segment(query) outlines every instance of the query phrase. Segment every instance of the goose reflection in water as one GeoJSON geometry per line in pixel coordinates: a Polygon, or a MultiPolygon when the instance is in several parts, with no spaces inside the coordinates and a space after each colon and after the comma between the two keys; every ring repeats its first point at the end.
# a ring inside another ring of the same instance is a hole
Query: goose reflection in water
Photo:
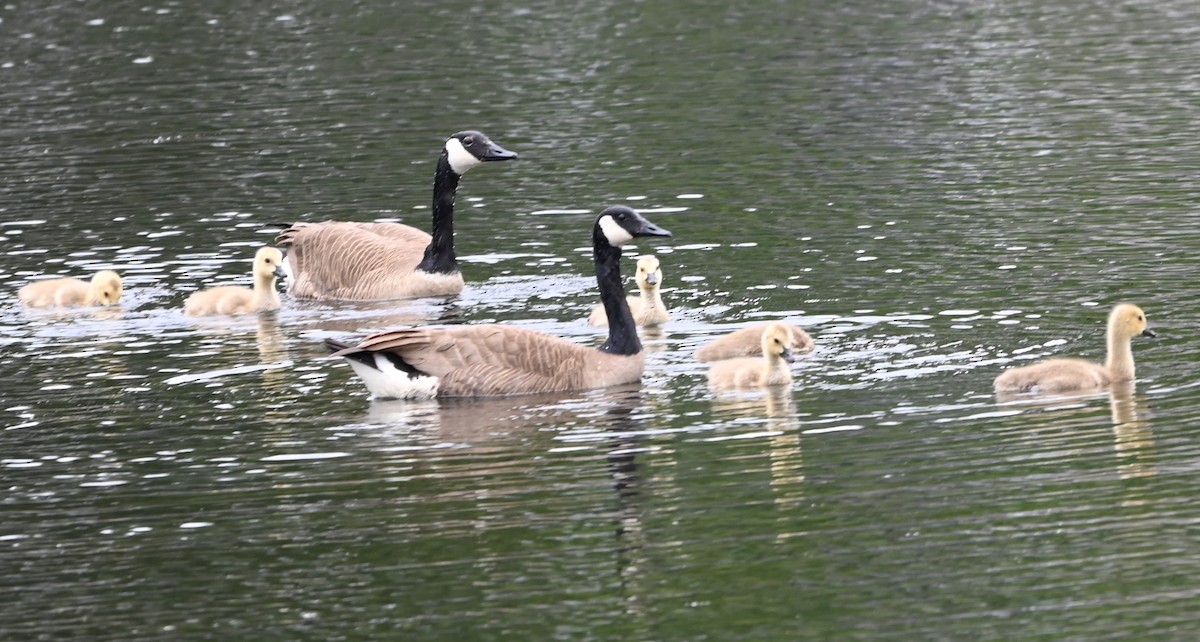
{"type": "Polygon", "coordinates": [[[500,397],[456,398],[425,400],[371,400],[367,413],[367,422],[426,431],[442,442],[462,444],[484,444],[489,442],[528,438],[543,430],[557,434],[566,433],[602,434],[608,430],[606,419],[611,408],[634,407],[641,402],[629,400],[630,391],[640,390],[640,383],[601,389],[500,397]]]}
{"type": "Polygon", "coordinates": [[[666,333],[662,326],[648,326],[644,327],[640,327],[638,332],[643,346],[643,352],[648,353],[658,353],[667,351],[670,347],[666,339],[666,333]]]}
{"type": "MultiPolygon", "coordinates": [[[[577,392],[492,398],[426,400],[422,401],[378,400],[370,402],[366,420],[374,424],[382,424],[411,439],[429,438],[439,444],[468,445],[482,454],[494,453],[503,457],[495,462],[497,474],[514,466],[513,449],[529,450],[531,440],[545,440],[534,445],[538,451],[585,452],[601,448],[617,507],[612,513],[616,572],[624,589],[627,615],[641,615],[646,595],[652,592],[644,587],[646,532],[644,521],[645,435],[650,429],[645,420],[656,415],[643,398],[641,384],[628,384],[609,388],[577,392]]],[[[472,474],[489,474],[489,465],[480,459],[472,474]]],[[[656,486],[671,485],[670,476],[656,478],[656,486]]],[[[523,485],[518,492],[528,492],[523,485]]]]}

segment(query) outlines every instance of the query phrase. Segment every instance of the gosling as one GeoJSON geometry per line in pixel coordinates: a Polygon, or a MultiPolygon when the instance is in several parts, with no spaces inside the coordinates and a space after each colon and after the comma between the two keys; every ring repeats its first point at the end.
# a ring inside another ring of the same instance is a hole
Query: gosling
{"type": "Polygon", "coordinates": [[[1069,358],[1055,358],[1030,365],[1006,370],[994,380],[994,388],[997,393],[1018,393],[1027,392],[1051,394],[1097,391],[1107,388],[1114,383],[1132,381],[1136,376],[1130,340],[1136,336],[1156,337],[1148,327],[1145,313],[1136,305],[1124,303],[1114,307],[1109,316],[1107,330],[1107,359],[1103,365],[1081,359],[1069,358]]]}
{"type": "Polygon", "coordinates": [[[73,278],[60,278],[33,282],[21,288],[18,295],[21,302],[29,307],[74,306],[109,306],[118,304],[123,292],[123,286],[121,278],[117,273],[109,270],[103,270],[94,275],[89,282],[73,278]]]}
{"type": "Polygon", "coordinates": [[[282,305],[275,287],[277,277],[285,276],[281,264],[284,256],[280,250],[272,247],[263,247],[258,250],[253,261],[254,289],[238,286],[219,286],[195,292],[189,296],[184,305],[185,314],[193,316],[224,314],[232,315],[264,312],[278,310],[282,305]]]}
{"type": "MultiPolygon", "coordinates": [[[[694,355],[697,360],[703,362],[717,361],[745,357],[761,357],[761,336],[769,324],[760,324],[737,330],[698,349],[694,355]]],[[[792,337],[792,350],[797,353],[805,353],[814,350],[814,341],[806,331],[796,326],[775,322],[789,329],[792,337]]]]}
{"type": "Polygon", "coordinates": [[[768,387],[790,385],[792,378],[790,363],[793,359],[793,336],[787,324],[776,322],[768,325],[761,335],[761,345],[762,357],[745,357],[729,359],[713,362],[708,374],[709,387],[714,391],[754,390],[768,387]]]}
{"type": "MultiPolygon", "coordinates": [[[[636,326],[657,326],[666,323],[671,318],[661,297],[659,289],[662,279],[662,273],[659,260],[651,255],[640,257],[637,263],[636,280],[640,293],[640,297],[626,296],[636,326]]],[[[587,325],[604,327],[608,325],[607,316],[603,305],[596,305],[587,320],[587,325]]]]}

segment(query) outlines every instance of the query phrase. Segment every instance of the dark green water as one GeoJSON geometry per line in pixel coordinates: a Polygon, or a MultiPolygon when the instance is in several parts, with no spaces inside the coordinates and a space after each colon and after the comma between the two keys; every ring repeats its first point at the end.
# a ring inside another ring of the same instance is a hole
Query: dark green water
{"type": "Polygon", "coordinates": [[[742,640],[825,639],[1189,639],[1197,628],[1200,566],[1197,317],[1200,9],[1191,2],[847,2],[320,3],[20,2],[0,6],[0,604],[0,640],[311,639],[742,640]],[[611,203],[633,204],[675,237],[629,250],[660,255],[673,322],[647,339],[648,367],[642,386],[545,398],[439,403],[372,402],[344,364],[322,359],[321,339],[410,324],[510,322],[596,344],[600,338],[581,322],[596,300],[586,244],[594,212],[611,203]],[[355,306],[292,301],[263,319],[186,319],[179,310],[188,291],[214,283],[247,282],[247,259],[280,221],[394,218],[426,228],[433,161],[443,139],[462,128],[480,128],[523,159],[472,171],[459,189],[458,246],[469,288],[455,300],[355,306]],[[997,404],[990,380],[1009,364],[1056,353],[1103,358],[1103,315],[1122,299],[1142,304],[1160,338],[1136,341],[1137,384],[1105,395],[1041,404],[997,404]],[[796,386],[784,395],[713,399],[691,351],[717,333],[776,316],[807,326],[819,347],[795,366],[796,386]],[[121,311],[33,312],[18,307],[15,290],[36,274],[85,275],[101,267],[120,270],[128,287],[121,311]]]}

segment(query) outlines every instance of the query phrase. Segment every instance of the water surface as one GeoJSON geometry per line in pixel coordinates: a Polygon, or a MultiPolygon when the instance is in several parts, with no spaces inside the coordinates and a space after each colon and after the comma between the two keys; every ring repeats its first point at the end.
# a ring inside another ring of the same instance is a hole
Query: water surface
{"type": "Polygon", "coordinates": [[[384,3],[345,3],[17,3],[0,8],[0,129],[7,161],[0,165],[0,556],[4,639],[511,639],[1067,639],[1184,637],[1196,628],[1195,423],[1200,411],[1195,362],[1196,138],[1200,12],[1187,2],[829,3],[384,3]],[[673,322],[643,338],[649,355],[642,385],[545,397],[414,403],[371,401],[344,363],[323,359],[322,338],[428,323],[514,323],[595,345],[603,339],[581,321],[596,301],[587,239],[596,211],[615,202],[636,206],[675,236],[628,249],[660,255],[673,322]],[[293,302],[262,318],[187,319],[179,310],[189,291],[212,284],[249,282],[248,258],[286,221],[397,219],[426,229],[433,161],[443,139],[465,127],[484,130],[522,160],[473,170],[460,187],[456,227],[468,288],[454,299],[359,305],[293,302]],[[1124,299],[1142,304],[1160,338],[1135,342],[1139,381],[1106,394],[998,404],[990,380],[1005,367],[1056,353],[1102,359],[1106,309],[1124,299]],[[727,330],[779,317],[805,326],[817,340],[789,391],[713,398],[692,350],[727,330]],[[84,276],[102,267],[121,271],[128,287],[121,310],[31,311],[18,307],[15,290],[37,275],[84,276]]]}

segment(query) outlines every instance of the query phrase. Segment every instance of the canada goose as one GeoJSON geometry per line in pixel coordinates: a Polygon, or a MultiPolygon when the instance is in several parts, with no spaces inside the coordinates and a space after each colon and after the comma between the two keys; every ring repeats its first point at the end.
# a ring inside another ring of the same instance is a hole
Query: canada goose
{"type": "MultiPolygon", "coordinates": [[[[761,337],[769,324],[760,324],[735,331],[702,347],[696,351],[695,356],[698,361],[705,362],[747,357],[755,357],[763,355],[761,337]]],[[[814,347],[814,342],[808,333],[797,326],[776,322],[775,324],[785,326],[792,334],[792,350],[797,353],[811,351],[814,347]]]]}
{"type": "Polygon", "coordinates": [[[760,334],[760,357],[742,357],[717,361],[711,365],[708,375],[709,387],[715,391],[746,390],[789,384],[792,379],[790,366],[793,356],[792,352],[793,336],[790,328],[785,324],[777,322],[768,325],[760,334]]]}
{"type": "Polygon", "coordinates": [[[440,153],[434,177],[432,211],[432,235],[410,226],[397,223],[361,223],[332,221],[292,224],[277,236],[277,243],[288,251],[284,266],[289,292],[293,297],[325,300],[354,300],[363,301],[456,294],[465,286],[454,249],[453,217],[455,194],[461,176],[474,166],[486,162],[516,159],[517,154],[504,149],[478,131],[461,131],[449,137],[440,153]]]}
{"type": "MultiPolygon", "coordinates": [[[[640,293],[639,297],[627,296],[626,300],[637,326],[657,326],[669,321],[669,314],[662,300],[659,289],[662,279],[662,273],[659,260],[651,255],[640,257],[637,263],[636,280],[640,293]]],[[[587,321],[588,325],[597,326],[607,326],[607,318],[603,304],[594,307],[587,321]]]]}
{"type": "Polygon", "coordinates": [[[667,230],[658,227],[627,206],[613,206],[601,212],[592,230],[593,253],[597,282],[609,321],[608,340],[598,348],[587,347],[549,334],[506,325],[484,325],[396,330],[370,335],[354,346],[327,338],[326,343],[336,356],[344,356],[375,398],[479,397],[517,395],[600,388],[639,381],[644,368],[644,355],[623,290],[619,263],[622,245],[642,236],[671,236],[667,230]]]}
{"type": "Polygon", "coordinates": [[[98,272],[87,282],[74,278],[59,278],[32,282],[22,287],[18,293],[20,301],[29,307],[72,306],[108,306],[118,304],[123,292],[122,280],[115,271],[103,270],[98,272]]]}
{"type": "Polygon", "coordinates": [[[1106,389],[1111,383],[1130,381],[1136,377],[1130,339],[1136,336],[1156,337],[1155,333],[1148,328],[1146,317],[1142,309],[1135,305],[1124,303],[1115,306],[1109,315],[1107,329],[1107,359],[1103,365],[1081,359],[1069,358],[1055,358],[1030,365],[1006,370],[995,379],[994,388],[997,393],[1037,392],[1051,394],[1106,389]]]}
{"type": "Polygon", "coordinates": [[[194,316],[220,314],[239,314],[263,312],[277,310],[282,306],[275,288],[276,278],[283,275],[281,264],[284,256],[280,250],[270,247],[263,247],[256,252],[253,262],[254,289],[238,286],[219,286],[198,291],[191,294],[185,302],[184,308],[185,314],[194,316]]]}

